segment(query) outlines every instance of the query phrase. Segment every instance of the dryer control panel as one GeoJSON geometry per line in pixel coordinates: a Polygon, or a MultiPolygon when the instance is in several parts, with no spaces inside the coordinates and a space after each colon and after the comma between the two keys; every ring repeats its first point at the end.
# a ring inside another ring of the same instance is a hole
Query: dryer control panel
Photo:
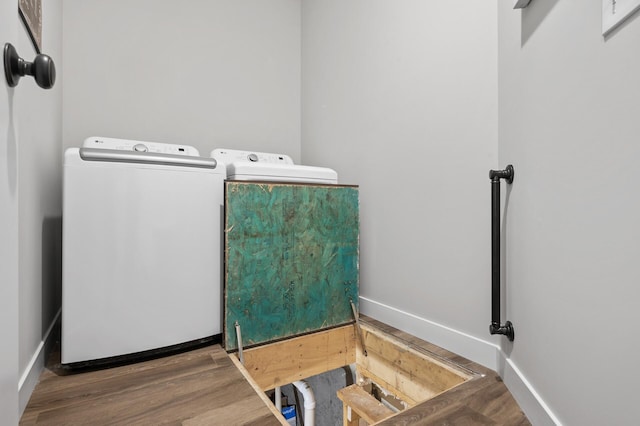
{"type": "Polygon", "coordinates": [[[193,146],[174,144],[170,144],[155,142],[140,141],[101,137],[91,137],[86,139],[83,143],[83,148],[92,148],[118,150],[127,151],[144,152],[193,156],[199,156],[198,150],[193,146]]]}
{"type": "Polygon", "coordinates": [[[260,163],[293,165],[295,163],[288,155],[250,151],[226,149],[216,149],[212,151],[210,157],[214,158],[217,160],[226,164],[247,162],[248,163],[260,163]]]}

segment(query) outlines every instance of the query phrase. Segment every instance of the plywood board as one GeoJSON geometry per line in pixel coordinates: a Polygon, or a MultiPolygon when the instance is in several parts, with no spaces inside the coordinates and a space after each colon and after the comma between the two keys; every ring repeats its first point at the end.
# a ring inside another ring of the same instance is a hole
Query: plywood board
{"type": "Polygon", "coordinates": [[[413,385],[420,385],[436,394],[449,389],[469,379],[469,375],[433,357],[419,352],[405,343],[400,342],[387,335],[380,332],[371,327],[362,326],[368,356],[359,356],[357,362],[368,370],[381,374],[390,373],[388,381],[401,381],[398,377],[402,377],[413,385]]]}
{"type": "Polygon", "coordinates": [[[368,378],[401,399],[411,407],[422,401],[429,399],[470,379],[472,375],[450,365],[430,355],[418,351],[406,342],[399,341],[384,333],[380,333],[377,329],[363,324],[362,329],[368,356],[364,355],[360,347],[357,347],[356,360],[358,377],[368,378]]]}
{"type": "Polygon", "coordinates": [[[237,321],[241,328],[243,346],[247,347],[349,323],[353,318],[349,300],[358,305],[359,265],[359,204],[357,187],[348,186],[229,181],[225,185],[225,308],[224,337],[226,350],[237,349],[237,338],[234,325],[237,321]]]}
{"type": "Polygon", "coordinates": [[[355,362],[355,337],[353,324],[281,341],[249,349],[244,351],[245,367],[262,390],[268,390],[351,364],[355,362]]]}

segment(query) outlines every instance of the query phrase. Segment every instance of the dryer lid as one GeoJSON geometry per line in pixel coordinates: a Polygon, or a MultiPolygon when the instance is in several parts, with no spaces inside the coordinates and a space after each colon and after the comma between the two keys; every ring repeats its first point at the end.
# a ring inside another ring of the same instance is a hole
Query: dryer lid
{"type": "Polygon", "coordinates": [[[212,151],[211,156],[227,166],[227,176],[230,180],[253,181],[294,182],[305,183],[334,184],[338,183],[337,171],[328,168],[311,166],[295,165],[289,155],[281,154],[219,148],[212,151]]]}
{"type": "Polygon", "coordinates": [[[336,184],[338,180],[337,172],[332,169],[321,167],[286,164],[236,162],[227,164],[227,175],[229,179],[247,181],[251,180],[285,182],[304,182],[317,183],[336,184]]]}

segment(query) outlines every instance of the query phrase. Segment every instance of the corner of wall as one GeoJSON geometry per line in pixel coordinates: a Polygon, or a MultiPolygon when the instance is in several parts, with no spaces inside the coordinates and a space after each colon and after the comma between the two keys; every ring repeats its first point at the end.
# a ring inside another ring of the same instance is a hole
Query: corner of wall
{"type": "Polygon", "coordinates": [[[19,409],[19,416],[22,416],[32,394],[39,381],[39,377],[44,369],[46,360],[45,357],[50,351],[55,341],[55,334],[53,332],[61,317],[61,308],[57,313],[44,335],[43,339],[38,346],[25,370],[22,374],[18,383],[19,409]]]}

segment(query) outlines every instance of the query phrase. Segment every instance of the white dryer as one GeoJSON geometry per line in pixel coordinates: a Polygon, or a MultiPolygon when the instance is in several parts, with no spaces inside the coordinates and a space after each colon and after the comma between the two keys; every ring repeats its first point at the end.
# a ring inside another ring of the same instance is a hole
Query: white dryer
{"type": "Polygon", "coordinates": [[[223,199],[223,182],[226,176],[225,167],[214,159],[200,157],[198,151],[190,146],[94,137],[86,140],[81,148],[70,148],[65,152],[63,195],[63,274],[61,362],[70,366],[109,362],[115,357],[134,357],[207,341],[221,333],[221,239],[223,199]]]}
{"type": "Polygon", "coordinates": [[[260,152],[225,149],[216,149],[211,152],[211,157],[226,165],[227,175],[228,180],[287,182],[294,182],[324,184],[338,184],[337,172],[329,168],[312,166],[296,165],[290,157],[284,154],[264,153],[260,152]]]}

